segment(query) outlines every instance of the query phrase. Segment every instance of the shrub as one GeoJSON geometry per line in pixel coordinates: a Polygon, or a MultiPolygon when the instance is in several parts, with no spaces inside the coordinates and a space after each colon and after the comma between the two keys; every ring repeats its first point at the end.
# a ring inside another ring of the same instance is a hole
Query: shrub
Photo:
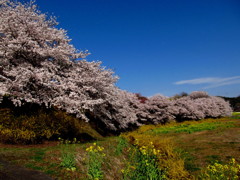
{"type": "Polygon", "coordinates": [[[147,151],[154,154],[154,148],[156,153],[157,159],[157,167],[163,172],[167,179],[191,179],[191,177],[184,167],[184,160],[182,159],[181,158],[179,153],[178,153],[174,150],[175,146],[171,140],[172,139],[165,139],[167,138],[160,139],[158,136],[154,135],[149,135],[144,133],[145,131],[150,129],[152,125],[148,125],[147,129],[143,126],[137,131],[135,131],[123,134],[124,137],[132,144],[140,148],[142,147],[146,147],[147,151]],[[152,145],[150,144],[150,140],[152,141],[152,145]]]}
{"type": "Polygon", "coordinates": [[[40,143],[44,140],[49,140],[56,139],[60,136],[64,138],[72,138],[77,137],[80,141],[95,139],[100,139],[102,136],[95,131],[89,124],[82,120],[69,115],[62,111],[53,109],[44,110],[44,108],[41,108],[34,112],[29,112],[26,114],[23,112],[19,114],[13,114],[17,112],[8,108],[0,108],[0,142],[6,143],[19,144],[25,144],[40,143]]]}

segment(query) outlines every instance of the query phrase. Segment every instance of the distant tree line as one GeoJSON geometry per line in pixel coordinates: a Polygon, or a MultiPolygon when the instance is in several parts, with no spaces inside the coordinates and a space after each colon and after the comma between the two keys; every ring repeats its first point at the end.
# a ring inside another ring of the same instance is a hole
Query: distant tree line
{"type": "Polygon", "coordinates": [[[240,112],[240,96],[236,97],[220,97],[222,98],[229,102],[234,112],[240,112]]]}

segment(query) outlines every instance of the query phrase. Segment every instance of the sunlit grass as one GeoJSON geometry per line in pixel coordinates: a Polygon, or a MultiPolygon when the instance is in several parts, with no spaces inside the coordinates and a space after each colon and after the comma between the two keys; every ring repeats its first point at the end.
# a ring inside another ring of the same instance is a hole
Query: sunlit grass
{"type": "Polygon", "coordinates": [[[148,133],[158,134],[175,133],[183,133],[183,132],[191,134],[189,133],[191,133],[208,130],[214,130],[220,127],[224,127],[226,128],[230,127],[234,127],[234,123],[232,122],[223,122],[219,121],[217,122],[208,122],[202,123],[204,122],[198,123],[184,123],[182,124],[165,127],[164,126],[162,127],[153,129],[151,132],[145,132],[148,133]]]}
{"type": "Polygon", "coordinates": [[[233,112],[232,114],[232,118],[235,119],[240,119],[240,112],[233,112]]]}
{"type": "Polygon", "coordinates": [[[199,173],[210,165],[214,165],[214,163],[226,164],[231,158],[235,158],[238,165],[240,154],[238,149],[239,145],[238,135],[240,132],[240,123],[238,119],[224,118],[220,119],[210,119],[198,121],[191,121],[180,123],[175,122],[164,125],[149,125],[143,126],[135,131],[129,132],[116,137],[108,137],[103,140],[90,143],[79,143],[76,139],[72,142],[61,139],[60,144],[50,147],[33,147],[25,146],[22,148],[0,148],[0,156],[7,160],[34,170],[39,170],[48,174],[53,178],[62,179],[110,179],[132,179],[137,180],[142,178],[139,177],[158,179],[192,179],[199,176],[199,173]]]}
{"type": "Polygon", "coordinates": [[[140,134],[142,133],[154,135],[155,134],[159,134],[178,133],[190,133],[208,130],[214,130],[218,128],[227,128],[234,127],[235,125],[233,120],[232,122],[230,118],[220,118],[218,119],[207,119],[195,121],[187,121],[179,123],[180,122],[171,122],[164,125],[158,124],[160,125],[145,125],[140,127],[136,132],[140,134]]]}

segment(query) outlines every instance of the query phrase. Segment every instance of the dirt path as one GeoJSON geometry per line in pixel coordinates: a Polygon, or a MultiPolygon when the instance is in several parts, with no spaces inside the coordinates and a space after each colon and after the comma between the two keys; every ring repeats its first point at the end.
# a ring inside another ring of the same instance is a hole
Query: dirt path
{"type": "Polygon", "coordinates": [[[4,160],[0,159],[0,180],[53,180],[52,178],[43,173],[39,171],[34,170],[30,170],[26,168],[15,165],[12,164],[4,160]]]}
{"type": "MultiPolygon", "coordinates": [[[[0,180],[52,180],[54,179],[47,175],[42,172],[25,168],[18,165],[15,165],[7,160],[0,157],[0,180]]],[[[47,142],[43,142],[43,144],[33,145],[15,145],[1,144],[0,142],[0,148],[32,148],[30,147],[37,148],[43,148],[52,146],[56,146],[58,142],[50,141],[45,141],[47,142]]]]}

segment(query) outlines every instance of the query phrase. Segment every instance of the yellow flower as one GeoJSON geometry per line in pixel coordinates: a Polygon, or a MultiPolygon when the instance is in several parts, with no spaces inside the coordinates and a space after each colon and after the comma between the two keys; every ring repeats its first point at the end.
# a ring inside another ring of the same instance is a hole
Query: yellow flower
{"type": "Polygon", "coordinates": [[[153,154],[156,155],[157,153],[155,149],[153,149],[153,154]]]}
{"type": "Polygon", "coordinates": [[[238,179],[239,177],[240,176],[236,175],[235,174],[234,179],[238,179]]]}
{"type": "Polygon", "coordinates": [[[139,145],[139,143],[138,139],[135,139],[136,143],[135,141],[135,145],[139,145]]]}
{"type": "Polygon", "coordinates": [[[92,152],[93,150],[93,146],[89,146],[91,147],[86,148],[87,153],[88,152],[92,152]]]}
{"type": "Polygon", "coordinates": [[[232,163],[230,164],[235,164],[235,162],[236,162],[234,158],[232,158],[230,162],[232,163]]]}

